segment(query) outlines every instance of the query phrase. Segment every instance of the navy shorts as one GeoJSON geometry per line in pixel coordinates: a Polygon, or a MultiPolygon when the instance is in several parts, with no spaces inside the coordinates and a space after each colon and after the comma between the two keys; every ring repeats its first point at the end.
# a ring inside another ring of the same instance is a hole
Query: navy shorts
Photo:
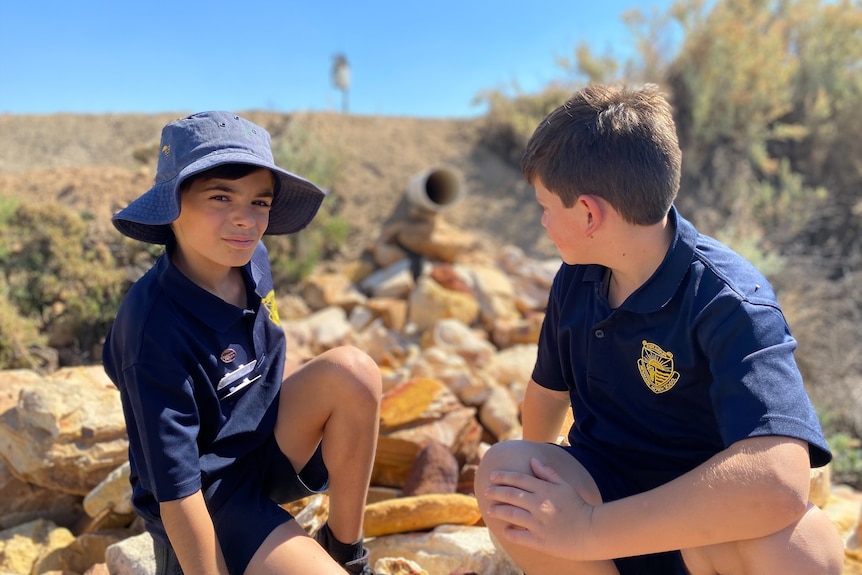
{"type": "MultiPolygon", "coordinates": [[[[560,446],[583,465],[595,480],[604,502],[613,501],[652,489],[664,482],[649,478],[643,479],[643,475],[616,469],[602,458],[575,446],[560,446]]],[[[680,550],[653,554],[615,559],[614,563],[621,575],[687,575],[688,571],[685,567],[680,550]]]]}
{"type": "MultiPolygon", "coordinates": [[[[221,497],[219,505],[209,508],[223,555],[230,575],[242,575],[251,559],[262,543],[276,527],[292,519],[291,515],[279,505],[300,499],[312,494],[324,492],[328,487],[328,473],[324,464],[320,446],[303,469],[297,473],[272,437],[258,452],[249,465],[237,470],[239,477],[232,478],[229,497],[221,497]]],[[[156,559],[156,575],[183,575],[173,550],[158,539],[154,539],[154,548],[156,559]]]]}

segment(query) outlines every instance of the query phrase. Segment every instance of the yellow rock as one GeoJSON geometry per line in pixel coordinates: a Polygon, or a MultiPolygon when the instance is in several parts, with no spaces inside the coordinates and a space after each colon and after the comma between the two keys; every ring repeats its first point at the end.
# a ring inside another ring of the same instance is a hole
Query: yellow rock
{"type": "Polygon", "coordinates": [[[474,525],[482,518],[475,497],[457,494],[431,494],[405,497],[378,502],[365,506],[364,527],[366,538],[392,534],[426,530],[444,524],[474,525]]]}

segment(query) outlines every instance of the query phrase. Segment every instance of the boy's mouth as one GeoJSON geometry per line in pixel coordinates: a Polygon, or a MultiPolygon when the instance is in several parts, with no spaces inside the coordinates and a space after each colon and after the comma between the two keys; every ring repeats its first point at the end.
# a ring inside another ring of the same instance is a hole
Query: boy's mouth
{"type": "Polygon", "coordinates": [[[246,249],[256,244],[258,238],[248,237],[228,237],[223,240],[233,247],[239,249],[246,249]]]}

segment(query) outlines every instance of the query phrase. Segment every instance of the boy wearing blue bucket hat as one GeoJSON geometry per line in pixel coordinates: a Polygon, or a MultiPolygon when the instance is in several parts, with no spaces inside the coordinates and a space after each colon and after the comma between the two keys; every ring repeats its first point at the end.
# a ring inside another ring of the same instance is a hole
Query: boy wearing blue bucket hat
{"type": "Polygon", "coordinates": [[[261,240],[263,234],[290,234],[305,228],[315,215],[325,195],[314,184],[275,165],[265,129],[228,112],[205,112],[172,122],[163,128],[155,186],[112,217],[116,229],[133,239],[166,246],[165,253],[128,291],[105,342],[103,358],[105,369],[120,391],[128,431],[133,503],[153,537],[158,574],[323,574],[344,572],[369,575],[369,555],[362,538],[364,508],[377,439],[381,382],[378,367],[366,354],[350,346],[331,349],[285,375],[285,336],[279,324],[267,252],[261,240]],[[330,504],[328,521],[312,540],[280,505],[328,489],[330,504]]]}

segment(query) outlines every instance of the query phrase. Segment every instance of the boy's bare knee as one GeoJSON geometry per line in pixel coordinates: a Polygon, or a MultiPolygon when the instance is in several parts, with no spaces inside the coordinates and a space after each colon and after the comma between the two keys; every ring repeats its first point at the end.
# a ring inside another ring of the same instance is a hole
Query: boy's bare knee
{"type": "Polygon", "coordinates": [[[356,347],[347,345],[335,348],[321,354],[320,358],[325,360],[331,368],[335,370],[337,375],[336,382],[347,393],[357,393],[357,399],[370,399],[378,403],[382,395],[382,379],[378,365],[368,354],[356,347]]]}
{"type": "Polygon", "coordinates": [[[499,470],[514,471],[525,473],[530,473],[529,461],[533,454],[529,447],[531,443],[519,440],[510,440],[494,444],[482,457],[479,463],[474,480],[474,492],[481,501],[484,489],[489,483],[489,478],[492,472],[499,470]]]}

